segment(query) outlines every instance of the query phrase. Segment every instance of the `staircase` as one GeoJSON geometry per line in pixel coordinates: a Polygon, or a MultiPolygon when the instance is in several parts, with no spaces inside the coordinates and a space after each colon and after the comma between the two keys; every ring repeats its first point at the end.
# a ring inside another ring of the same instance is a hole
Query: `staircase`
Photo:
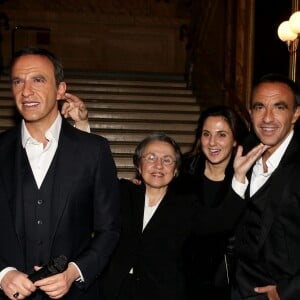
{"type": "MultiPolygon", "coordinates": [[[[175,139],[181,147],[182,152],[189,150],[194,140],[194,134],[200,110],[200,106],[193,95],[191,90],[187,89],[185,81],[164,79],[159,81],[153,78],[133,79],[104,79],[93,76],[89,77],[66,77],[68,92],[73,93],[83,99],[89,111],[89,118],[92,133],[104,136],[108,139],[117,166],[119,178],[133,178],[135,174],[132,161],[132,155],[136,146],[145,136],[154,131],[163,131],[175,139]]],[[[14,125],[15,110],[8,76],[0,75],[0,132],[14,125]]]]}

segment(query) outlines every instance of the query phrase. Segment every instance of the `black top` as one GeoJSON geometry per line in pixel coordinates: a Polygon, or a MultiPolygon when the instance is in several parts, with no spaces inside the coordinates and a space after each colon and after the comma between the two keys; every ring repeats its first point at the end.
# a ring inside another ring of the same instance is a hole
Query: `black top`
{"type": "MultiPolygon", "coordinates": [[[[232,231],[215,234],[210,234],[203,236],[195,234],[188,239],[184,248],[185,266],[185,270],[188,281],[188,288],[190,299],[224,299],[229,299],[229,289],[224,261],[224,255],[227,250],[228,240],[232,235],[232,231]]],[[[211,180],[204,175],[205,165],[205,158],[202,153],[194,157],[184,159],[183,165],[183,169],[180,175],[176,180],[176,188],[182,192],[191,192],[197,195],[198,202],[203,206],[217,209],[221,207],[230,188],[233,174],[232,161],[230,161],[225,171],[225,178],[221,181],[215,181],[211,180]]]]}

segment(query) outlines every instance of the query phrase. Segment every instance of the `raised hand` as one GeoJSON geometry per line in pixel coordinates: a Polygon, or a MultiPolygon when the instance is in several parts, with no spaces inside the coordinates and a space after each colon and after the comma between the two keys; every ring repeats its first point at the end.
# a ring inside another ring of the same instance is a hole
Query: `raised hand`
{"type": "Polygon", "coordinates": [[[65,93],[65,99],[64,97],[65,102],[62,107],[61,112],[62,115],[66,118],[70,118],[74,121],[75,127],[81,130],[85,131],[89,131],[88,112],[83,101],[78,97],[70,93],[65,93]]]}
{"type": "Polygon", "coordinates": [[[242,146],[238,146],[237,152],[234,161],[233,165],[234,169],[234,175],[237,181],[242,182],[240,183],[245,183],[246,175],[252,166],[262,155],[262,154],[270,147],[261,143],[259,145],[255,147],[245,155],[243,157],[242,154],[243,148],[242,146]]]}

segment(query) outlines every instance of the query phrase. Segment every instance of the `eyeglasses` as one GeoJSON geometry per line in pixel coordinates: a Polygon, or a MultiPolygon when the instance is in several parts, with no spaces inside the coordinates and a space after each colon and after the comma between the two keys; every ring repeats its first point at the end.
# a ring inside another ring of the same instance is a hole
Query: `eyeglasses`
{"type": "Polygon", "coordinates": [[[150,153],[141,157],[149,163],[156,163],[160,158],[161,163],[165,166],[170,166],[177,162],[170,156],[159,157],[154,154],[150,153]]]}

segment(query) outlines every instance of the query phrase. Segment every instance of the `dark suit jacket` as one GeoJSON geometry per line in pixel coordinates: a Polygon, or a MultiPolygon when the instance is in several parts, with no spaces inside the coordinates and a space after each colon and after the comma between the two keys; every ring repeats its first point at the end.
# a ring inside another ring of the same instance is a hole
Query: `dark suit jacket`
{"type": "MultiPolygon", "coordinates": [[[[78,285],[74,284],[64,299],[99,299],[98,292],[97,279],[106,265],[119,237],[119,191],[116,170],[107,141],[101,137],[79,131],[63,120],[56,156],[56,165],[53,195],[53,201],[51,205],[51,233],[49,237],[50,245],[48,257],[54,257],[63,254],[78,265],[84,278],[84,283],[78,285]]],[[[21,131],[19,126],[1,134],[0,139],[0,234],[2,241],[0,249],[0,270],[9,266],[16,267],[19,271],[24,271],[24,217],[21,212],[16,209],[22,198],[21,140],[21,131]]]]}
{"type": "Polygon", "coordinates": [[[225,230],[233,226],[234,222],[245,206],[245,201],[238,200],[236,209],[232,209],[232,203],[229,198],[223,210],[205,208],[201,209],[194,195],[176,193],[171,184],[166,194],[144,230],[142,232],[145,194],[145,185],[138,186],[126,180],[121,180],[121,204],[122,226],[120,240],[107,270],[103,277],[102,286],[107,300],[117,300],[122,284],[133,266],[137,289],[137,299],[146,300],[180,300],[186,298],[185,283],[183,268],[182,248],[187,238],[195,231],[199,234],[225,230]]]}
{"type": "MultiPolygon", "coordinates": [[[[295,300],[300,299],[300,178],[300,143],[298,137],[294,136],[277,168],[265,184],[251,197],[248,208],[237,228],[236,239],[237,271],[236,278],[238,287],[241,293],[245,298],[252,295],[256,299],[253,290],[254,286],[263,286],[269,284],[273,284],[277,285],[281,300],[295,300]]],[[[246,197],[250,198],[247,193],[246,197]]]]}

